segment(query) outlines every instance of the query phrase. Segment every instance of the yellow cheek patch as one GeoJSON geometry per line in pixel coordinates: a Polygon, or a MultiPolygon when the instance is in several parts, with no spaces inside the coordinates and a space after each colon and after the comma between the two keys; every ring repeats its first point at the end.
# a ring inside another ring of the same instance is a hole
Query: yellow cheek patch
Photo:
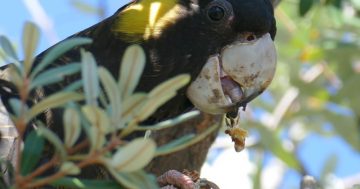
{"type": "Polygon", "coordinates": [[[181,6],[177,4],[178,0],[143,0],[126,8],[118,14],[118,19],[113,29],[115,32],[119,32],[125,36],[125,40],[129,42],[135,42],[143,39],[147,39],[151,37],[156,37],[160,35],[163,29],[170,24],[174,23],[179,16],[179,11],[181,11],[181,6]]]}

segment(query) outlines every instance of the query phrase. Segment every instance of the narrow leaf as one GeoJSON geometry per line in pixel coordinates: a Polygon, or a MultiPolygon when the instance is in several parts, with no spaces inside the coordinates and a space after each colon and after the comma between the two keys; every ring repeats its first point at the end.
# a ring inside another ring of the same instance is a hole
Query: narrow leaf
{"type": "Polygon", "coordinates": [[[22,104],[21,100],[16,98],[11,98],[9,102],[13,112],[14,112],[15,116],[19,117],[21,112],[21,110],[23,107],[24,106],[27,111],[28,108],[26,104],[22,104]]]}
{"type": "Polygon", "coordinates": [[[38,27],[34,24],[30,22],[26,22],[25,25],[23,33],[23,38],[22,36],[23,43],[24,59],[24,66],[26,75],[28,73],[29,73],[32,66],[34,57],[35,51],[37,47],[39,39],[39,31],[38,27]]]}
{"type": "Polygon", "coordinates": [[[55,148],[55,149],[59,154],[61,158],[61,159],[65,159],[67,154],[63,144],[61,140],[57,135],[47,128],[43,126],[40,125],[38,128],[38,133],[42,136],[46,138],[55,148]]]}
{"type": "Polygon", "coordinates": [[[101,9],[96,6],[94,6],[88,3],[82,2],[84,1],[76,0],[72,0],[71,2],[74,7],[81,11],[85,13],[95,14],[99,14],[101,10],[101,9]]]}
{"type": "Polygon", "coordinates": [[[0,36],[0,44],[2,48],[2,49],[6,55],[12,59],[17,61],[18,60],[19,60],[18,56],[11,43],[5,36],[0,36]]]}
{"type": "Polygon", "coordinates": [[[110,126],[110,121],[105,112],[99,108],[95,106],[88,105],[83,107],[82,106],[82,111],[89,122],[91,126],[89,130],[89,138],[91,143],[91,147],[90,151],[96,150],[101,148],[105,144],[106,140],[105,136],[111,131],[110,126]]]}
{"type": "Polygon", "coordinates": [[[139,138],[133,140],[128,144],[123,147],[119,148],[112,158],[111,163],[110,161],[109,166],[114,167],[116,171],[121,172],[131,172],[142,169],[142,168],[148,164],[153,157],[155,153],[156,146],[155,142],[151,139],[147,139],[139,138]]]}
{"type": "Polygon", "coordinates": [[[129,121],[140,109],[144,104],[147,94],[145,93],[135,93],[127,98],[123,103],[121,118],[125,123],[129,121]]]}
{"type": "Polygon", "coordinates": [[[61,42],[52,48],[45,54],[43,59],[40,62],[34,69],[31,74],[31,78],[35,77],[38,73],[48,66],[49,64],[53,62],[62,55],[66,52],[78,46],[84,45],[92,43],[92,40],[88,38],[84,38],[76,37],[77,38],[72,38],[65,40],[62,42],[61,42]]]}
{"type": "Polygon", "coordinates": [[[85,105],[87,106],[82,107],[82,111],[87,119],[91,124],[92,126],[97,127],[104,133],[107,134],[110,132],[110,121],[105,111],[98,107],[89,105],[85,105]]]}
{"type": "Polygon", "coordinates": [[[113,117],[119,118],[119,116],[121,112],[121,95],[117,84],[113,77],[110,73],[109,71],[102,67],[100,67],[98,71],[101,82],[105,89],[105,92],[109,99],[113,117]]]}
{"type": "Polygon", "coordinates": [[[83,87],[83,82],[81,78],[80,80],[73,82],[69,85],[64,88],[63,91],[68,92],[73,92],[83,87]]]}
{"type": "Polygon", "coordinates": [[[145,54],[141,46],[137,45],[130,45],[126,50],[124,54],[122,59],[120,72],[119,79],[119,84],[122,98],[125,99],[130,95],[132,94],[139,81],[141,77],[141,75],[145,66],[145,54]]]}
{"type": "Polygon", "coordinates": [[[140,126],[136,129],[139,130],[144,130],[142,131],[149,130],[160,130],[168,128],[174,126],[178,124],[189,120],[196,117],[196,116],[200,115],[200,112],[198,111],[192,111],[181,115],[175,118],[160,122],[154,125],[148,126],[140,126]]]}
{"type": "Polygon", "coordinates": [[[48,109],[55,108],[63,105],[67,103],[67,102],[76,101],[82,100],[84,97],[83,95],[73,92],[60,92],[62,93],[57,93],[52,95],[48,97],[36,104],[31,108],[29,112],[28,119],[30,119],[43,112],[48,109]]]}
{"type": "Polygon", "coordinates": [[[67,162],[62,163],[61,168],[60,166],[60,171],[67,173],[69,175],[76,175],[80,174],[81,171],[79,167],[78,167],[72,162],[67,161],[67,162]]]}
{"type": "Polygon", "coordinates": [[[303,16],[310,10],[313,5],[314,1],[315,0],[300,0],[299,11],[300,15],[303,16]]]}
{"type": "Polygon", "coordinates": [[[62,188],[83,189],[125,189],[119,185],[116,181],[108,180],[90,180],[74,178],[67,177],[63,177],[63,178],[58,179],[50,184],[53,186],[62,188]]]}
{"type": "Polygon", "coordinates": [[[215,132],[218,128],[219,130],[220,125],[216,124],[215,124],[202,133],[197,135],[193,134],[186,135],[178,139],[176,139],[164,145],[157,148],[155,157],[156,156],[164,155],[168,154],[184,149],[202,140],[208,136],[213,132],[215,132]]]}
{"type": "Polygon", "coordinates": [[[99,80],[97,74],[97,67],[95,59],[92,54],[83,50],[81,51],[82,61],[81,59],[82,70],[82,76],[86,101],[87,104],[92,105],[97,105],[97,97],[98,99],[100,93],[99,80]]]}
{"type": "Polygon", "coordinates": [[[81,132],[80,118],[77,111],[69,108],[65,110],[64,117],[64,125],[65,141],[64,141],[66,146],[69,147],[73,146],[79,137],[81,132]]]}
{"type": "Polygon", "coordinates": [[[109,171],[116,181],[118,181],[122,185],[127,188],[136,189],[141,189],[145,188],[158,189],[159,187],[157,184],[156,178],[152,175],[148,174],[144,171],[139,171],[128,173],[120,173],[115,170],[112,168],[108,168],[109,171]]]}
{"type": "Polygon", "coordinates": [[[290,167],[295,169],[296,170],[300,170],[300,166],[299,163],[293,153],[288,151],[284,149],[279,138],[267,128],[259,126],[260,127],[256,127],[261,135],[261,144],[271,151],[274,155],[280,159],[290,167]]]}
{"type": "Polygon", "coordinates": [[[176,91],[187,84],[190,80],[190,76],[186,74],[183,74],[166,81],[161,84],[153,89],[148,95],[148,98],[146,102],[142,108],[137,114],[137,115],[136,119],[139,121],[143,121],[156,111],[160,106],[164,104],[176,95],[176,91]]]}
{"type": "Polygon", "coordinates": [[[181,74],[164,82],[158,86],[153,89],[149,94],[150,97],[161,97],[161,96],[166,94],[167,93],[173,93],[175,92],[186,85],[190,80],[190,76],[187,74],[181,74]]]}
{"type": "Polygon", "coordinates": [[[48,85],[62,81],[65,77],[65,76],[74,74],[80,71],[81,67],[80,63],[71,63],[73,64],[69,64],[48,70],[47,71],[40,74],[32,81],[30,85],[30,89],[32,89],[36,87],[45,86],[43,85],[48,85]]]}
{"type": "Polygon", "coordinates": [[[25,138],[24,148],[22,153],[21,170],[21,174],[24,176],[30,173],[38,163],[42,155],[42,153],[44,146],[44,138],[38,133],[34,130],[25,138]]]}

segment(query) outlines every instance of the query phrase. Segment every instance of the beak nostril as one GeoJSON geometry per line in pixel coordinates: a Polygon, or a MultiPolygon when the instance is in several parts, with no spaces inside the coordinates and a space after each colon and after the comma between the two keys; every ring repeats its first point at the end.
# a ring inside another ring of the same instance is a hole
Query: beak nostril
{"type": "Polygon", "coordinates": [[[256,35],[252,34],[250,34],[246,36],[246,40],[248,41],[252,41],[256,39],[256,35]]]}
{"type": "Polygon", "coordinates": [[[240,33],[239,37],[239,41],[246,43],[248,42],[252,42],[256,40],[262,36],[259,36],[257,35],[253,32],[244,32],[240,33]]]}

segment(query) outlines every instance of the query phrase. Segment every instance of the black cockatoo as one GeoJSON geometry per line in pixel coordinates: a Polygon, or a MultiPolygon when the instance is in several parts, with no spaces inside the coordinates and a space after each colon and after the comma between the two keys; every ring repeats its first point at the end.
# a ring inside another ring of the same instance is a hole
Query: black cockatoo
{"type": "MultiPolygon", "coordinates": [[[[246,104],[265,90],[272,80],[276,65],[276,54],[273,42],[276,32],[276,24],[273,11],[273,7],[270,0],[135,0],[122,7],[111,16],[95,25],[75,34],[69,37],[85,37],[93,39],[93,43],[82,47],[93,54],[98,64],[108,69],[116,78],[118,77],[119,63],[126,48],[132,44],[138,44],[144,49],[146,56],[146,66],[136,91],[149,91],[157,85],[166,80],[179,74],[189,73],[192,81],[171,100],[161,107],[146,121],[150,124],[174,117],[195,107],[204,112],[212,114],[221,114],[231,112],[246,104]]],[[[62,132],[62,109],[53,109],[38,118],[55,131],[62,132]]],[[[35,92],[33,98],[39,101],[44,97],[56,92],[77,79],[77,77],[70,77],[59,83],[44,87],[41,96],[35,92]]],[[[80,49],[76,48],[68,52],[51,64],[48,68],[69,63],[80,61],[80,49]]],[[[17,96],[6,90],[1,90],[1,99],[6,107],[9,108],[8,99],[17,96]]],[[[40,62],[47,50],[36,57],[34,65],[40,62]]],[[[8,67],[2,67],[2,74],[6,73],[8,67]]]]}

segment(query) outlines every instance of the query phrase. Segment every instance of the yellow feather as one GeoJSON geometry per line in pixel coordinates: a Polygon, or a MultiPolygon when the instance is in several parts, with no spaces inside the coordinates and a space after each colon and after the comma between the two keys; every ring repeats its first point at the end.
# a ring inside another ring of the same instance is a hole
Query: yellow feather
{"type": "Polygon", "coordinates": [[[147,39],[150,37],[155,37],[161,34],[162,29],[169,24],[173,23],[176,19],[180,5],[177,4],[179,0],[143,0],[135,4],[129,6],[119,13],[117,22],[114,26],[113,30],[122,34],[127,38],[123,39],[131,42],[135,42],[143,39],[147,39]]]}

